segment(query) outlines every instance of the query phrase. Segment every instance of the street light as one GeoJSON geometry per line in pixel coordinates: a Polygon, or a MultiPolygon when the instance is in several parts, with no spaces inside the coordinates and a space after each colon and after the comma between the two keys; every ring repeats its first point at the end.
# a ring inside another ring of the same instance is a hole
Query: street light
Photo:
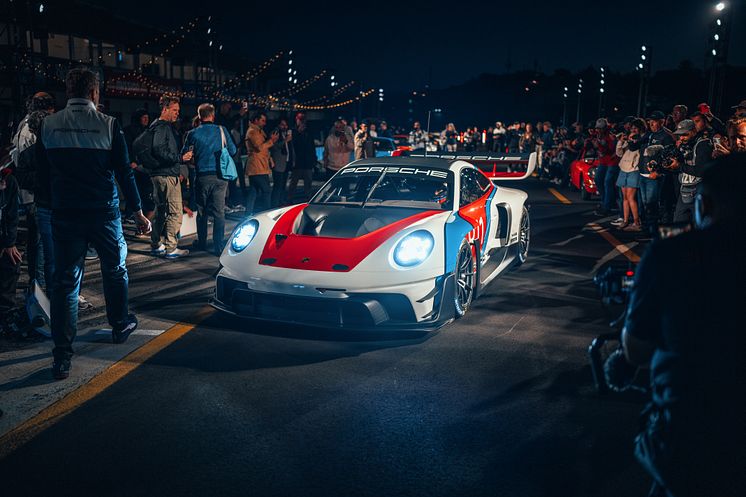
{"type": "Polygon", "coordinates": [[[650,76],[652,64],[652,49],[646,45],[644,43],[641,47],[640,60],[642,61],[637,65],[640,75],[640,81],[638,95],[637,116],[643,116],[647,106],[647,99],[648,81],[650,76]]]}
{"type": "Polygon", "coordinates": [[[605,67],[600,67],[600,78],[599,97],[598,116],[602,115],[603,111],[603,95],[605,91],[604,85],[605,85],[605,67]]]}
{"type": "Polygon", "coordinates": [[[709,69],[708,101],[716,113],[720,110],[721,102],[724,91],[729,40],[733,14],[733,10],[727,2],[719,2],[714,5],[715,19],[714,24],[711,24],[711,28],[709,40],[711,59],[711,65],[709,69]]]}

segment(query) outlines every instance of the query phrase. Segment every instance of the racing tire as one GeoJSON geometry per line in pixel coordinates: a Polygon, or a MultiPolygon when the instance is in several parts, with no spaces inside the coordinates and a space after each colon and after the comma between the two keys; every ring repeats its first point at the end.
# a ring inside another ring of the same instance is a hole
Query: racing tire
{"type": "Polygon", "coordinates": [[[530,218],[528,210],[525,206],[523,208],[519,231],[517,261],[518,265],[522,264],[527,260],[530,242],[530,218]]]}
{"type": "Polygon", "coordinates": [[[456,267],[454,273],[455,288],[454,293],[454,302],[455,316],[457,319],[463,317],[468,311],[476,296],[479,282],[478,263],[475,245],[471,244],[464,240],[459,248],[456,267]]]}
{"type": "Polygon", "coordinates": [[[585,201],[588,201],[592,199],[592,196],[590,192],[589,193],[585,187],[585,184],[582,176],[580,177],[581,193],[581,199],[585,201]]]}

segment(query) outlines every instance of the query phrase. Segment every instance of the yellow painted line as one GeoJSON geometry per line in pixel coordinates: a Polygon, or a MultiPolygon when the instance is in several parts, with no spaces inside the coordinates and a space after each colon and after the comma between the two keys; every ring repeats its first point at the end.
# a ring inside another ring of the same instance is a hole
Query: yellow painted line
{"type": "Polygon", "coordinates": [[[139,348],[135,350],[94,377],[87,383],[70,392],[64,397],[45,408],[39,413],[4,435],[0,439],[0,460],[28,442],[41,432],[53,425],[82,405],[104,391],[158,353],[191,331],[202,321],[215,312],[213,308],[205,307],[199,311],[189,323],[178,323],[139,348]]]}
{"type": "Polygon", "coordinates": [[[550,187],[548,190],[551,194],[555,196],[560,202],[567,205],[572,203],[571,201],[555,189],[550,187]]]}
{"type": "Polygon", "coordinates": [[[640,256],[635,253],[628,246],[624,244],[615,237],[606,229],[595,223],[590,223],[588,226],[611,244],[620,254],[624,255],[627,259],[633,263],[638,263],[640,260],[640,256]]]}

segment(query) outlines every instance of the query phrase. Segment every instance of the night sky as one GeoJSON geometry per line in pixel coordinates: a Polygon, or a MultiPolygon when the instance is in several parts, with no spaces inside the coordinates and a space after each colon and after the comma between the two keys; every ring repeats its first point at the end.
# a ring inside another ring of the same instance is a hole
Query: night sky
{"type": "MultiPolygon", "coordinates": [[[[105,6],[119,15],[170,29],[195,16],[212,14],[216,19],[220,42],[239,50],[252,60],[264,59],[280,49],[292,49],[301,80],[326,67],[333,68],[339,81],[357,80],[370,87],[383,87],[391,91],[421,88],[430,81],[435,89],[457,84],[485,72],[502,73],[507,71],[509,62],[512,70],[531,69],[536,65],[540,71],[551,72],[557,68],[579,69],[591,66],[605,66],[617,71],[632,71],[638,62],[640,45],[644,43],[654,48],[653,70],[676,67],[681,60],[690,59],[696,67],[704,67],[710,23],[715,18],[714,1],[691,0],[665,1],[628,0],[623,2],[562,0],[554,1],[475,2],[463,1],[439,2],[367,2],[363,1],[243,2],[216,0],[209,2],[154,2],[150,0],[89,0],[94,4],[105,6]]],[[[730,63],[746,66],[746,1],[732,0],[727,4],[733,11],[733,33],[730,45],[730,63]]]]}

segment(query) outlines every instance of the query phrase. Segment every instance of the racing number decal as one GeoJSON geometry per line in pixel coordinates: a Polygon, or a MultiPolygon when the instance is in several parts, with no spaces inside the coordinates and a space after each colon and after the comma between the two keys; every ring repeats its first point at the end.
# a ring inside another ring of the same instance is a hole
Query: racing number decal
{"type": "Polygon", "coordinates": [[[483,250],[483,241],[485,240],[487,227],[487,213],[486,204],[489,199],[491,190],[477,200],[459,209],[459,214],[471,224],[473,228],[467,235],[467,240],[471,243],[476,241],[480,254],[483,250]]]}

